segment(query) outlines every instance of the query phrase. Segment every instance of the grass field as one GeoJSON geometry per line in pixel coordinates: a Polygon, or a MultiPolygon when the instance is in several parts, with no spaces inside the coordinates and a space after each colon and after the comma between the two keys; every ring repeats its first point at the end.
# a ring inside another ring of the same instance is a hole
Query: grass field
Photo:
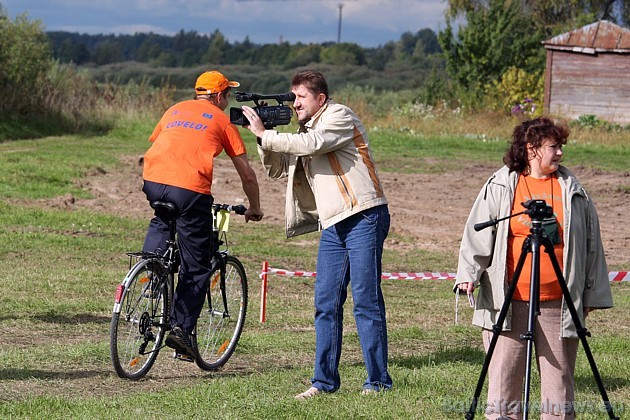
{"type": "MultiPolygon", "coordinates": [[[[76,180],[99,167],[116,170],[120,156],[144,153],[147,125],[122,127],[105,137],[60,137],[0,143],[0,265],[3,276],[0,300],[0,417],[5,418],[338,418],[406,418],[429,419],[463,418],[471,400],[484,359],[479,330],[470,326],[471,310],[461,304],[459,325],[454,325],[454,301],[450,281],[384,281],[383,288],[387,305],[391,372],[395,388],[380,395],[360,396],[365,374],[350,302],[346,303],[346,322],[341,370],[342,386],[337,393],[301,403],[292,397],[309,386],[314,352],[313,279],[271,276],[266,324],[258,323],[260,295],[260,263],[271,256],[274,266],[291,269],[314,270],[317,239],[315,234],[286,241],[280,226],[234,223],[230,245],[246,266],[250,284],[248,319],[237,352],[222,371],[210,373],[171,359],[165,350],[146,379],[134,383],[115,376],[109,358],[109,327],[114,291],[127,269],[126,251],[140,248],[147,222],[121,214],[103,215],[84,210],[67,211],[46,207],[46,200],[71,191],[77,197],[86,196],[76,180]]],[[[617,415],[626,419],[630,405],[630,284],[613,284],[614,308],[589,315],[590,345],[617,415]]],[[[374,133],[375,153],[384,169],[398,157],[408,160],[431,157],[438,160],[483,159],[498,161],[505,143],[435,135],[440,147],[428,147],[426,138],[403,133],[374,133]]],[[[406,247],[402,250],[385,246],[384,267],[439,267],[446,271],[455,271],[456,256],[406,247]]],[[[576,375],[577,399],[584,419],[607,418],[585,354],[580,348],[576,375]]],[[[577,148],[585,164],[599,165],[608,170],[627,172],[627,145],[579,144],[577,148]]],[[[538,385],[535,375],[531,399],[537,400],[538,385]]]]}

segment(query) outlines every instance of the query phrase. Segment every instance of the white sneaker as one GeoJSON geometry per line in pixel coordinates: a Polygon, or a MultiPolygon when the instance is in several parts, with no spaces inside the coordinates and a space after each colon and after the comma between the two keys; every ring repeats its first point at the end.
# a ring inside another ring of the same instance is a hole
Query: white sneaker
{"type": "Polygon", "coordinates": [[[313,397],[321,393],[322,391],[314,387],[311,387],[304,392],[303,392],[295,396],[295,398],[301,400],[305,400],[313,397]]]}
{"type": "Polygon", "coordinates": [[[362,390],[361,394],[364,395],[374,395],[379,393],[380,392],[376,390],[371,388],[366,388],[362,390]]]}

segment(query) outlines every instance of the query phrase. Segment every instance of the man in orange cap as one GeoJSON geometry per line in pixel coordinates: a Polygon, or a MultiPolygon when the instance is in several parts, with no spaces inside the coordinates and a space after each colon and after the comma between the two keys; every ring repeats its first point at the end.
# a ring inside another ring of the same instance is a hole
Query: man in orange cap
{"type": "MultiPolygon", "coordinates": [[[[159,200],[173,202],[178,210],[176,225],[181,262],[178,282],[171,311],[171,329],[165,343],[181,354],[196,356],[191,344],[190,335],[200,314],[210,273],[212,229],[211,206],[213,202],[211,191],[214,158],[224,150],[231,159],[241,179],[243,189],[249,201],[249,207],[245,214],[245,220],[260,221],[264,215],[260,207],[259,188],[255,173],[249,164],[244,143],[238,131],[224,112],[227,106],[231,88],[239,86],[239,82],[231,81],[218,71],[208,71],[199,76],[195,84],[196,98],[177,103],[165,112],[149,138],[152,144],[144,157],[143,189],[150,203],[159,200]]],[[[166,248],[165,244],[168,237],[168,226],[162,215],[156,212],[150,223],[142,251],[151,252],[166,248]]]]}

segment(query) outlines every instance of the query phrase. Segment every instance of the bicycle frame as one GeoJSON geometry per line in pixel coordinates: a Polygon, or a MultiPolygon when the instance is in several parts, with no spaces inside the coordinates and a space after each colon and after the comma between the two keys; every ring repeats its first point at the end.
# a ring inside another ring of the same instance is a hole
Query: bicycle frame
{"type": "MultiPolygon", "coordinates": [[[[165,333],[170,330],[170,311],[172,307],[176,273],[180,266],[180,261],[176,230],[177,210],[171,202],[153,202],[152,207],[168,222],[169,234],[165,251],[157,253],[147,252],[128,253],[130,260],[130,268],[124,280],[117,286],[110,333],[110,349],[115,369],[119,376],[130,379],[140,379],[150,370],[159,352],[165,345],[163,341],[165,333]]],[[[202,370],[216,370],[225,364],[233,352],[242,330],[247,306],[247,282],[244,268],[238,259],[229,255],[227,240],[227,229],[231,210],[241,215],[246,211],[245,206],[213,205],[211,211],[213,219],[210,282],[206,287],[206,316],[200,324],[200,317],[191,336],[196,355],[191,358],[175,353],[176,358],[195,362],[202,370]],[[203,354],[197,350],[198,339],[203,341],[203,354]],[[220,301],[216,294],[217,282],[221,293],[220,301]],[[222,308],[213,306],[213,300],[222,304],[222,308]],[[209,327],[212,335],[207,335],[209,327]],[[215,299],[211,298],[214,289],[215,299]]]]}

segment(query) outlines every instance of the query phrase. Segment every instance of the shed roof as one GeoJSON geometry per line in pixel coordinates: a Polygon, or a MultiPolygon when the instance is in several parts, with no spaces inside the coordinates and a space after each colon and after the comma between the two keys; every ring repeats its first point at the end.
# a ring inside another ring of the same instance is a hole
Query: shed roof
{"type": "Polygon", "coordinates": [[[630,30],[605,20],[601,20],[569,32],[564,33],[547,40],[543,41],[544,47],[548,49],[565,50],[588,54],[593,54],[600,52],[630,53],[630,30]]]}

